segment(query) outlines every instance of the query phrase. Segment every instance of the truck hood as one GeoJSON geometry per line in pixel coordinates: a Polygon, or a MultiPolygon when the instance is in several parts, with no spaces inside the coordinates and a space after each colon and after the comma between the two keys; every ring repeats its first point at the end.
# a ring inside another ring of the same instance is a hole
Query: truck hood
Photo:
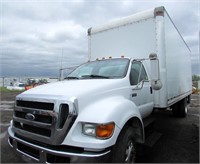
{"type": "Polygon", "coordinates": [[[109,92],[109,90],[112,90],[120,87],[121,85],[121,81],[123,81],[123,79],[89,79],[85,80],[67,80],[59,82],[51,83],[39,86],[24,92],[17,97],[24,98],[34,98],[51,99],[68,99],[68,100],[72,97],[81,98],[83,97],[92,98],[92,95],[99,94],[103,92],[109,92]]]}

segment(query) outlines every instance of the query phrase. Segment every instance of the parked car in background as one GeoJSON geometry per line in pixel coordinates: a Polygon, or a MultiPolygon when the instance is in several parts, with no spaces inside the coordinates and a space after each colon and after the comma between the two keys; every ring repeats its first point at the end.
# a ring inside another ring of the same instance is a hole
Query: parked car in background
{"type": "Polygon", "coordinates": [[[19,83],[21,82],[15,84],[13,85],[5,87],[9,90],[25,90],[25,84],[23,83],[19,83]]]}

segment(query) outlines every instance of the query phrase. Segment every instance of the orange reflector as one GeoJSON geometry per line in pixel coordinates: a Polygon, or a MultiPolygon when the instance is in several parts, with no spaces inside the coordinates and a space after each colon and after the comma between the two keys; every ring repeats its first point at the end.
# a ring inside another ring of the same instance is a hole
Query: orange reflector
{"type": "Polygon", "coordinates": [[[96,136],[100,138],[110,138],[112,136],[115,126],[115,124],[113,123],[108,123],[110,124],[102,125],[97,125],[96,130],[96,136]]]}

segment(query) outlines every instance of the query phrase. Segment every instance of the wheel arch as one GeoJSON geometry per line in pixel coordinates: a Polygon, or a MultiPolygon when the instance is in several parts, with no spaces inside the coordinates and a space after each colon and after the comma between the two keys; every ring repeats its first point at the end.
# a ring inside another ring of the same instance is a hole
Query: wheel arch
{"type": "Polygon", "coordinates": [[[143,124],[141,120],[137,117],[133,117],[131,118],[126,122],[121,131],[125,128],[130,126],[131,127],[134,129],[135,141],[139,143],[144,143],[145,140],[143,124]]]}

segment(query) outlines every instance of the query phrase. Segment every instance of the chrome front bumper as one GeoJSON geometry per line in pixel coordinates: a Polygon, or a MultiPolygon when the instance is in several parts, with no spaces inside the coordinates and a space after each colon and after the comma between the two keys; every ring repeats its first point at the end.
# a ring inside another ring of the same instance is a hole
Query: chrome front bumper
{"type": "Polygon", "coordinates": [[[90,162],[94,163],[99,162],[109,162],[109,158],[110,156],[111,150],[107,150],[99,152],[88,152],[84,151],[80,153],[81,152],[73,152],[67,151],[69,152],[59,150],[55,150],[48,148],[43,147],[35,144],[30,143],[19,138],[15,136],[11,129],[11,127],[8,128],[9,137],[8,142],[11,147],[15,150],[17,154],[21,156],[26,162],[35,163],[62,163],[86,163],[90,162]]]}

